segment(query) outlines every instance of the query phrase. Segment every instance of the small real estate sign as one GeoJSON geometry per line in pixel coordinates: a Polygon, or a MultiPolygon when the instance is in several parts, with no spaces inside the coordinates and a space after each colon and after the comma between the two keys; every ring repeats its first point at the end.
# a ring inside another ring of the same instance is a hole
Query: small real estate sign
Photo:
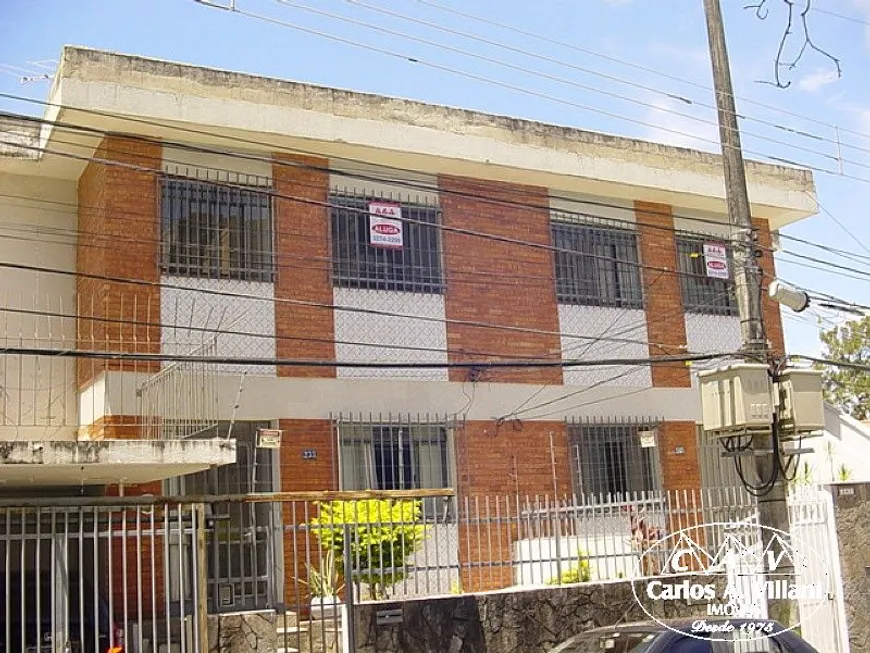
{"type": "Polygon", "coordinates": [[[396,249],[403,249],[403,225],[401,217],[401,205],[395,203],[381,202],[369,202],[369,244],[373,247],[396,249]]]}
{"type": "Polygon", "coordinates": [[[725,246],[719,243],[713,243],[709,242],[704,244],[704,254],[706,273],[707,277],[722,279],[729,279],[729,269],[727,257],[727,250],[725,246]]]}

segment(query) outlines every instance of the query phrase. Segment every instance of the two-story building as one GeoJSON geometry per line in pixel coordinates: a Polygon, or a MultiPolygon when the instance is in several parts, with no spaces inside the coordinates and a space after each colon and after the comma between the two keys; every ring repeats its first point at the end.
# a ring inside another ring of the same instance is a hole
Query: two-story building
{"type": "MultiPolygon", "coordinates": [[[[555,494],[615,495],[635,492],[700,488],[703,482],[697,434],[701,406],[692,371],[709,363],[647,362],[662,357],[734,353],[741,347],[730,252],[735,233],[728,223],[719,155],[478,112],[119,54],[66,47],[41,122],[10,124],[1,164],[3,317],[7,346],[94,353],[92,357],[6,354],[0,370],[3,445],[14,450],[116,450],[109,466],[82,479],[72,464],[61,478],[49,460],[23,467],[0,458],[0,485],[33,491],[51,485],[124,485],[130,494],[138,483],[175,477],[166,487],[144,486],[148,492],[225,493],[280,490],[454,488],[460,497],[555,494]],[[281,430],[280,449],[256,447],[259,428],[281,430]],[[205,449],[186,468],[183,448],[189,439],[205,449]],[[226,464],[226,437],[237,442],[236,463],[226,464]],[[209,363],[160,359],[174,356],[209,356],[209,363]],[[127,470],[132,448],[146,474],[127,470]]],[[[775,231],[816,212],[813,178],[806,170],[748,161],[747,174],[765,287],[774,277],[775,231]]],[[[765,329],[774,350],[784,351],[779,309],[764,297],[765,329]]]]}

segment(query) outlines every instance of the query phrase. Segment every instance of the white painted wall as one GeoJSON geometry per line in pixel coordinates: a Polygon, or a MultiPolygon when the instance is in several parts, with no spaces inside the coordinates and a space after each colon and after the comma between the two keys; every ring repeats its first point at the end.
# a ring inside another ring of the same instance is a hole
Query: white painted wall
{"type": "Polygon", "coordinates": [[[636,215],[633,208],[633,203],[609,198],[590,196],[567,192],[560,192],[557,197],[550,197],[550,208],[556,211],[584,214],[597,218],[603,218],[632,223],[636,222],[636,215]]]}
{"type": "MultiPolygon", "coordinates": [[[[395,379],[369,379],[362,381],[358,378],[314,379],[283,377],[250,376],[246,378],[239,408],[235,415],[238,420],[267,420],[279,418],[310,419],[327,419],[338,413],[391,413],[451,414],[466,412],[469,420],[491,420],[493,416],[507,413],[526,400],[535,389],[526,384],[494,383],[477,383],[471,403],[467,385],[442,381],[395,379]]],[[[594,419],[608,419],[618,416],[654,415],[666,420],[700,420],[700,397],[696,388],[639,388],[627,401],[625,387],[596,387],[569,401],[557,401],[547,406],[547,420],[558,420],[579,414],[594,419]]],[[[107,376],[105,406],[115,414],[135,414],[136,400],[135,390],[146,377],[133,373],[109,372],[107,376]]],[[[233,416],[239,385],[238,377],[225,375],[218,378],[219,419],[228,420],[233,416]]],[[[563,398],[567,389],[561,386],[546,386],[535,398],[535,402],[547,402],[563,398]]]]}
{"type": "MultiPolygon", "coordinates": [[[[160,282],[165,285],[161,290],[161,348],[164,353],[187,354],[213,334],[196,329],[222,331],[217,341],[218,356],[257,358],[272,358],[276,356],[275,335],[274,286],[270,283],[224,280],[199,279],[164,276],[160,282]],[[213,293],[229,293],[223,295],[213,293]]],[[[221,365],[216,369],[223,374],[240,374],[245,371],[250,375],[276,375],[275,366],[245,366],[221,365]]]]}
{"type": "MultiPolygon", "coordinates": [[[[76,263],[77,196],[75,183],[45,178],[0,174],[0,261],[75,271],[76,263]]],[[[75,440],[78,406],[75,382],[75,360],[52,357],[26,357],[8,355],[0,357],[0,440],[75,440]]],[[[74,275],[46,274],[0,267],[0,316],[0,341],[13,346],[38,347],[74,347],[76,339],[76,319],[16,312],[22,310],[53,314],[74,314],[76,309],[76,279],[74,275]]]]}
{"type": "MultiPolygon", "coordinates": [[[[643,309],[628,309],[604,307],[565,305],[558,305],[563,360],[588,360],[608,358],[649,358],[646,314],[643,309]]],[[[636,387],[651,387],[651,375],[648,366],[635,367],[625,366],[569,368],[564,369],[564,384],[575,386],[636,387]]]]}
{"type": "Polygon", "coordinates": [[[825,434],[821,437],[804,439],[802,447],[815,450],[810,454],[801,455],[799,474],[802,478],[805,464],[809,467],[812,482],[819,483],[828,483],[840,480],[838,471],[844,464],[851,475],[848,480],[865,482],[870,481],[870,426],[862,423],[842,413],[836,407],[825,405],[825,434]]]}
{"type": "MultiPolygon", "coordinates": [[[[208,179],[215,179],[214,173],[228,171],[238,175],[239,183],[255,185],[269,185],[272,174],[272,165],[261,152],[247,155],[243,150],[232,146],[233,155],[214,154],[210,152],[202,152],[184,148],[167,146],[163,148],[163,170],[170,173],[193,178],[208,179]]],[[[220,147],[210,146],[208,150],[220,150],[220,147]]]]}
{"type": "MultiPolygon", "coordinates": [[[[334,288],[334,301],[336,305],[405,315],[410,317],[400,317],[335,310],[335,324],[336,356],[339,361],[368,362],[447,362],[447,338],[443,295],[340,288],[334,288]],[[418,350],[388,348],[384,345],[423,348],[418,350]]],[[[359,369],[343,367],[337,370],[338,378],[398,378],[424,380],[447,380],[447,369],[359,369]]]]}

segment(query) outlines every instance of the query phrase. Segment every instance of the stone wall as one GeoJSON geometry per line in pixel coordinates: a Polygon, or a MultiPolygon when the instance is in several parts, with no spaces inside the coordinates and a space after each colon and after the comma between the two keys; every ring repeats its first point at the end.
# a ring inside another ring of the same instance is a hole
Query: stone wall
{"type": "Polygon", "coordinates": [[[843,584],[843,592],[850,649],[855,653],[860,653],[870,650],[870,613],[867,609],[868,596],[870,596],[870,483],[849,483],[832,486],[831,491],[833,496],[843,584]]]}
{"type": "MultiPolygon", "coordinates": [[[[623,622],[650,620],[635,600],[630,581],[598,584],[585,584],[563,587],[412,600],[399,603],[367,603],[356,607],[356,653],[543,653],[571,636],[592,628],[623,622]],[[378,625],[378,614],[389,610],[402,610],[398,623],[378,625]]],[[[646,607],[657,617],[705,616],[706,605],[690,606],[677,602],[660,602],[646,607]]]]}
{"type": "Polygon", "coordinates": [[[208,633],[209,653],[274,653],[278,647],[278,637],[276,627],[276,614],[267,612],[251,612],[220,615],[208,615],[208,633]]]}

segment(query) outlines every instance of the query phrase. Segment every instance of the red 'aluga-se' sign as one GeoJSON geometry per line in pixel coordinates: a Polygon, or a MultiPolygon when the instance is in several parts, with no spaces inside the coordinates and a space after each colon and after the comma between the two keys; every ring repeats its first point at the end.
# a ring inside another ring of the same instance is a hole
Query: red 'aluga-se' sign
{"type": "Polygon", "coordinates": [[[393,203],[381,202],[370,202],[369,207],[369,244],[374,247],[398,249],[403,248],[403,224],[401,220],[401,205],[393,203]]]}

